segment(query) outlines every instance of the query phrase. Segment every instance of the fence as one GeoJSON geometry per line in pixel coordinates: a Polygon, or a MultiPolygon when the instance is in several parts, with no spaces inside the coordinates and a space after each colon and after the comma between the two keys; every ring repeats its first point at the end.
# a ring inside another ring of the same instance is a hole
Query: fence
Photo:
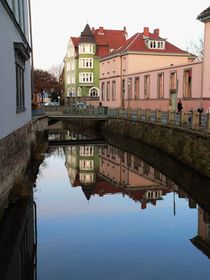
{"type": "Polygon", "coordinates": [[[102,116],[107,116],[108,118],[112,118],[127,119],[135,121],[139,121],[155,123],[167,126],[171,126],[180,127],[190,130],[203,131],[201,132],[210,133],[210,114],[200,113],[196,111],[182,111],[181,113],[177,113],[174,111],[162,111],[158,109],[154,110],[146,109],[141,109],[139,108],[135,110],[133,109],[115,108],[117,109],[100,106],[100,107],[89,106],[84,109],[75,109],[74,107],[64,106],[46,106],[42,107],[39,113],[48,115],[49,116],[77,116],[93,116],[97,117],[102,116]]]}

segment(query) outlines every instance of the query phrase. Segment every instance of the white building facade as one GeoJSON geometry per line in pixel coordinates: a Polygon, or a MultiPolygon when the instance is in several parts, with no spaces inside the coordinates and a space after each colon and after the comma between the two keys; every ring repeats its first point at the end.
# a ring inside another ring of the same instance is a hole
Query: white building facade
{"type": "Polygon", "coordinates": [[[30,23],[30,4],[28,0],[2,0],[0,3],[0,33],[1,37],[0,42],[0,60],[1,64],[0,71],[0,94],[1,98],[0,107],[0,140],[4,138],[31,122],[31,58],[30,60],[31,52],[31,47],[30,40],[31,42],[30,23]]]}
{"type": "Polygon", "coordinates": [[[0,98],[1,96],[0,105],[0,205],[4,202],[13,186],[21,173],[26,170],[27,164],[31,154],[31,149],[33,138],[33,133],[31,106],[32,85],[31,81],[32,57],[30,18],[30,0],[1,0],[0,3],[0,98]]]}

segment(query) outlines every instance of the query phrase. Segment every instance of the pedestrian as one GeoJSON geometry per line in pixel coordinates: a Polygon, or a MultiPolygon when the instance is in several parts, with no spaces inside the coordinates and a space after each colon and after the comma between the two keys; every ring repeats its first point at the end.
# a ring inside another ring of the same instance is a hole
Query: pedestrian
{"type": "Polygon", "coordinates": [[[177,113],[181,113],[181,112],[183,108],[182,102],[180,99],[177,104],[177,113]]]}
{"type": "Polygon", "coordinates": [[[204,110],[202,107],[199,107],[197,110],[197,111],[199,114],[199,125],[201,125],[201,116],[204,110]]]}
{"type": "Polygon", "coordinates": [[[192,121],[193,108],[192,107],[189,111],[189,117],[188,118],[190,124],[192,121]]]}

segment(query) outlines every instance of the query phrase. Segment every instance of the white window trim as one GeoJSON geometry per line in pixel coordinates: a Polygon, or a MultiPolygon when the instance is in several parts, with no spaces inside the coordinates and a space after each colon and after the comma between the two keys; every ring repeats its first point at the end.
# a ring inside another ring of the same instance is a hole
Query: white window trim
{"type": "Polygon", "coordinates": [[[92,70],[93,66],[93,58],[80,58],[79,61],[79,68],[91,68],[92,70]]]}
{"type": "Polygon", "coordinates": [[[94,54],[94,45],[92,44],[85,44],[83,43],[79,45],[79,54],[94,54]]]}
{"type": "Polygon", "coordinates": [[[79,73],[79,82],[82,83],[93,83],[94,81],[94,76],[92,72],[83,72],[79,73]]]}

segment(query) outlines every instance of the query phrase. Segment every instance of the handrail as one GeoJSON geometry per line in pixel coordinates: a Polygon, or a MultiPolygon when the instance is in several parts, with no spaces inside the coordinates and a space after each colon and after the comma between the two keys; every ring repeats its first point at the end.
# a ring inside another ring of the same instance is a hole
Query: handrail
{"type": "Polygon", "coordinates": [[[202,113],[195,111],[183,111],[179,113],[173,110],[165,111],[159,110],[161,109],[152,110],[148,108],[144,109],[140,109],[110,108],[102,106],[100,107],[89,106],[84,110],[76,110],[72,107],[68,106],[45,106],[44,109],[45,114],[49,116],[82,116],[102,117],[102,116],[110,118],[124,119],[143,122],[146,122],[173,127],[180,127],[184,128],[188,130],[199,131],[208,134],[210,133],[210,114],[202,113]]]}

